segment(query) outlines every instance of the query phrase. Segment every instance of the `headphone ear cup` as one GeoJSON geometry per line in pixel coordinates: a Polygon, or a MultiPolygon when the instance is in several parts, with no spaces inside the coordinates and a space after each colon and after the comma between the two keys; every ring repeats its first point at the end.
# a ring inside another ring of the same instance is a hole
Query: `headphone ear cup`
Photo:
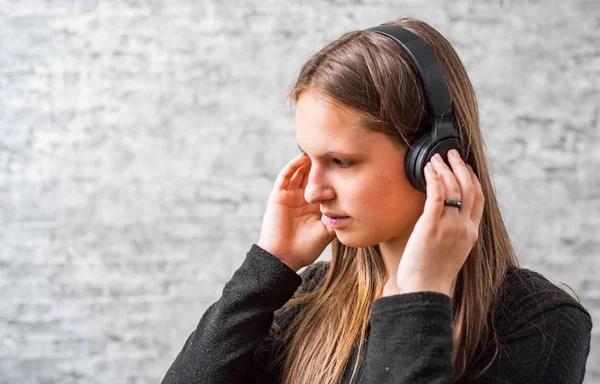
{"type": "Polygon", "coordinates": [[[424,193],[426,192],[425,181],[423,170],[425,163],[423,159],[431,146],[430,140],[431,138],[431,133],[426,133],[415,141],[412,147],[408,151],[405,160],[405,171],[408,179],[412,186],[418,190],[424,193]]]}
{"type": "Polygon", "coordinates": [[[447,138],[437,143],[431,142],[431,134],[427,133],[418,139],[413,146],[409,150],[405,159],[405,172],[412,186],[421,192],[426,193],[426,182],[424,172],[424,167],[435,154],[439,153],[447,164],[449,163],[447,156],[448,152],[452,149],[456,149],[464,161],[465,157],[465,152],[456,137],[447,138]]]}
{"type": "Polygon", "coordinates": [[[448,152],[453,149],[456,149],[459,153],[462,159],[466,162],[466,155],[465,151],[460,144],[459,140],[455,137],[449,137],[431,146],[431,152],[427,155],[428,159],[432,158],[437,152],[441,155],[446,164],[449,164],[448,156],[448,152]]]}

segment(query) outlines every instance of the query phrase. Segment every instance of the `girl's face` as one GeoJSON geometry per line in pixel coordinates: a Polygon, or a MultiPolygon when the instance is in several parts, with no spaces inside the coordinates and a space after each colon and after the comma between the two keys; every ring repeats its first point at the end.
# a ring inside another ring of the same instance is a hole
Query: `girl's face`
{"type": "Polygon", "coordinates": [[[412,187],[405,174],[404,163],[406,149],[399,149],[388,136],[382,133],[369,131],[361,128],[359,114],[329,101],[321,93],[311,90],[302,93],[296,105],[296,129],[298,145],[309,156],[311,165],[305,192],[305,200],[312,204],[319,204],[322,213],[330,213],[336,216],[350,216],[335,231],[340,242],[351,247],[370,246],[386,242],[392,245],[406,243],[416,222],[422,213],[426,196],[412,187]]]}

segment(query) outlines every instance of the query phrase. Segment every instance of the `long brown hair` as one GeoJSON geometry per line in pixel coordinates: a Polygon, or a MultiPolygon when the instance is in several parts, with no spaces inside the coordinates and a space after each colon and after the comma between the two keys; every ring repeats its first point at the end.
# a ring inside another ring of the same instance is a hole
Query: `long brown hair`
{"type": "MultiPolygon", "coordinates": [[[[466,148],[467,160],[472,166],[480,181],[485,199],[485,205],[478,239],[458,276],[453,294],[453,342],[452,361],[455,368],[455,381],[464,376],[483,348],[494,347],[498,353],[497,337],[489,314],[493,312],[494,301],[508,265],[519,265],[495,197],[493,180],[480,129],[476,96],[464,66],[451,45],[441,34],[423,21],[405,18],[386,23],[400,26],[415,33],[432,48],[446,77],[453,101],[455,125],[466,148]]],[[[363,117],[364,129],[386,133],[396,144],[409,147],[416,136],[422,133],[429,118],[424,93],[414,65],[405,52],[391,39],[374,33],[357,30],[346,33],[317,52],[303,65],[288,97],[295,105],[303,92],[313,89],[343,106],[351,108],[363,117]]],[[[332,243],[332,257],[327,274],[322,284],[311,292],[293,298],[283,306],[304,305],[303,317],[298,316],[287,330],[288,348],[280,356],[282,363],[282,382],[297,384],[340,383],[353,349],[359,350],[352,374],[356,373],[365,338],[372,301],[381,295],[386,277],[386,269],[377,245],[358,248],[348,247],[335,238],[332,243]]]]}

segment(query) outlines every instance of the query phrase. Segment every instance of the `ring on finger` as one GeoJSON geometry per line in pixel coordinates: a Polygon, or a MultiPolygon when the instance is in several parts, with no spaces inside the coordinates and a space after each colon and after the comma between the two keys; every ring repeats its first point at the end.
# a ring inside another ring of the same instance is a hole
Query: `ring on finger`
{"type": "Polygon", "coordinates": [[[444,205],[447,206],[455,207],[460,209],[461,207],[461,202],[457,200],[453,200],[448,199],[444,200],[444,205]]]}

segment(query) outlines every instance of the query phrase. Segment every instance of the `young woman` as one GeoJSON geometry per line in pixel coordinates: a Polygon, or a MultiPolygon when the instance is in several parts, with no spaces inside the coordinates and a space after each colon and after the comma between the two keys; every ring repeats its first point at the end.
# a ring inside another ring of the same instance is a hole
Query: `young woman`
{"type": "Polygon", "coordinates": [[[581,383],[584,376],[592,325],[588,312],[572,297],[535,272],[520,268],[495,197],[493,182],[480,129],[476,97],[464,67],[449,42],[428,24],[410,18],[390,22],[415,34],[432,49],[446,79],[452,101],[454,123],[463,146],[463,156],[451,150],[445,159],[435,155],[424,169],[425,193],[412,185],[406,173],[405,158],[415,139],[430,129],[427,98],[414,63],[393,39],[368,30],[348,32],[313,55],[304,65],[289,95],[296,106],[297,142],[303,153],[289,162],[279,174],[269,199],[258,242],[252,245],[242,265],[224,287],[222,297],[207,310],[165,376],[163,383],[288,383],[292,384],[493,382],[498,383],[581,383]],[[332,246],[332,262],[315,262],[330,242],[332,246]]]}

